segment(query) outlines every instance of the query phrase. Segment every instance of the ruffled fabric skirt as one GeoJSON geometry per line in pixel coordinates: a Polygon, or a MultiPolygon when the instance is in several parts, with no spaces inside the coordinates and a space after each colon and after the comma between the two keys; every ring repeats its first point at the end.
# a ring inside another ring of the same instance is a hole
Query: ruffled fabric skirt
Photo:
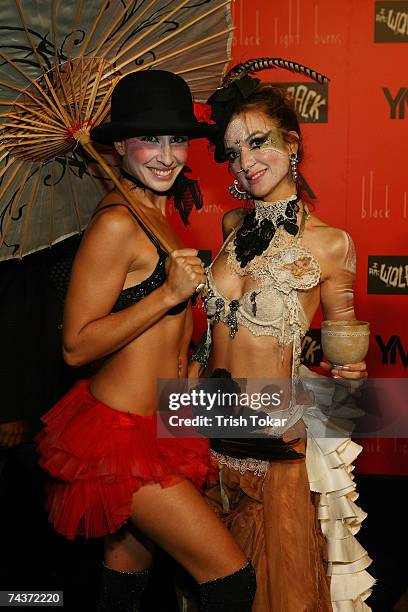
{"type": "Polygon", "coordinates": [[[188,478],[200,490],[212,470],[208,439],[157,439],[157,416],[144,416],[123,412],[113,409],[94,398],[89,389],[89,381],[84,380],[77,383],[42,419],[46,427],[37,436],[41,466],[52,478],[47,486],[47,498],[46,509],[56,530],[71,540],[78,535],[88,537],[98,537],[113,533],[121,527],[130,516],[133,493],[146,484],[158,483],[163,487],[172,486],[188,478]]]}
{"type": "MultiPolygon", "coordinates": [[[[341,420],[325,416],[324,406],[331,405],[330,379],[315,374],[302,366],[300,373],[304,383],[314,395],[315,405],[304,406],[302,418],[307,432],[305,460],[268,462],[248,459],[244,460],[214,453],[220,467],[220,483],[207,490],[207,500],[227,525],[246,554],[253,559],[258,585],[253,612],[368,612],[371,608],[365,603],[376,580],[367,572],[371,559],[355,537],[366,515],[355,502],[358,496],[353,475],[353,462],[363,448],[351,440],[346,415],[341,420]]],[[[303,451],[305,441],[301,440],[295,450],[303,451]]]]}
{"type": "Polygon", "coordinates": [[[315,404],[307,409],[303,417],[307,430],[306,464],[310,489],[319,494],[318,517],[321,529],[327,542],[328,574],[331,579],[331,595],[333,612],[369,612],[371,609],[366,602],[376,581],[366,570],[373,561],[355,537],[367,515],[356,503],[358,494],[353,474],[354,462],[362,450],[361,446],[352,441],[350,437],[358,410],[351,405],[346,404],[343,410],[337,412],[335,416],[328,414],[325,409],[332,401],[331,391],[326,378],[314,373],[302,366],[301,371],[302,380],[314,394],[315,404]]]}

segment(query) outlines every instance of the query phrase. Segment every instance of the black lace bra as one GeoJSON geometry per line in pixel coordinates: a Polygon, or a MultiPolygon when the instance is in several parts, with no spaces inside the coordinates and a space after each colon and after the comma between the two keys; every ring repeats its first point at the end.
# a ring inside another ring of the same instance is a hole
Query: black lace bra
{"type": "MultiPolygon", "coordinates": [[[[125,204],[119,203],[113,203],[98,209],[98,211],[115,206],[124,206],[129,212],[156,248],[159,258],[155,268],[149,277],[145,279],[139,284],[123,289],[112,309],[112,312],[118,312],[136,303],[151,293],[163,284],[166,278],[165,267],[165,261],[168,255],[161,247],[157,239],[143,224],[138,218],[130,207],[125,204]]],[[[172,316],[181,313],[187,307],[188,299],[168,310],[166,314],[172,316]]]]}
{"type": "MultiPolygon", "coordinates": [[[[168,255],[161,247],[156,237],[143,225],[129,206],[119,203],[113,203],[100,208],[96,212],[114,206],[123,206],[127,208],[132,216],[136,221],[156,248],[159,258],[155,268],[148,278],[136,285],[123,289],[112,309],[112,312],[118,312],[138,302],[163,284],[166,278],[165,267],[165,261],[168,255]]],[[[52,277],[53,283],[62,302],[64,302],[68,288],[74,256],[70,256],[61,261],[52,271],[52,277]]],[[[168,310],[166,314],[173,316],[182,312],[187,307],[188,299],[168,310]]]]}
{"type": "Polygon", "coordinates": [[[112,312],[117,312],[126,308],[139,301],[157,288],[162,285],[165,279],[165,265],[166,255],[158,251],[159,256],[159,260],[154,270],[149,277],[145,279],[140,283],[122,290],[115,304],[112,309],[112,312]]]}

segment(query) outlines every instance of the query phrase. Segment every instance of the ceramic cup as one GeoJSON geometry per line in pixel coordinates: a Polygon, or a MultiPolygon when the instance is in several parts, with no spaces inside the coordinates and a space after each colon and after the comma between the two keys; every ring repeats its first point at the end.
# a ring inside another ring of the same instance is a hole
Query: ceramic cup
{"type": "Polygon", "coordinates": [[[351,320],[347,321],[343,320],[327,320],[322,322],[321,333],[321,338],[323,353],[325,357],[334,365],[342,365],[356,363],[363,361],[368,351],[370,334],[370,323],[365,321],[351,320]]]}

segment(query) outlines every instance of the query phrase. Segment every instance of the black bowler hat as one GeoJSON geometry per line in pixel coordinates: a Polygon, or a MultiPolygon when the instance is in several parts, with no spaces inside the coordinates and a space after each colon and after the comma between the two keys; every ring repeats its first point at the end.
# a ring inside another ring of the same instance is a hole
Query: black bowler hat
{"type": "Polygon", "coordinates": [[[111,122],[99,125],[91,130],[92,139],[100,143],[107,144],[123,140],[140,135],[185,135],[191,138],[199,138],[213,135],[215,131],[215,125],[198,121],[195,116],[191,92],[186,82],[179,76],[168,71],[156,70],[145,70],[128,74],[121,79],[114,89],[111,100],[111,122]]]}

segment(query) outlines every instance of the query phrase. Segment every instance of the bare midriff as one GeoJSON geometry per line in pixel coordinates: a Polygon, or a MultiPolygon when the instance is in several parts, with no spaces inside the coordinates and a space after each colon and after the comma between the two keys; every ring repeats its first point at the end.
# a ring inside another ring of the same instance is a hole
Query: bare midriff
{"type": "Polygon", "coordinates": [[[180,373],[180,363],[187,363],[187,348],[182,345],[187,309],[183,311],[175,316],[166,315],[137,338],[111,356],[106,359],[92,379],[90,387],[91,393],[100,401],[117,410],[149,416],[155,413],[157,408],[157,378],[172,379],[179,377],[180,373]]]}

